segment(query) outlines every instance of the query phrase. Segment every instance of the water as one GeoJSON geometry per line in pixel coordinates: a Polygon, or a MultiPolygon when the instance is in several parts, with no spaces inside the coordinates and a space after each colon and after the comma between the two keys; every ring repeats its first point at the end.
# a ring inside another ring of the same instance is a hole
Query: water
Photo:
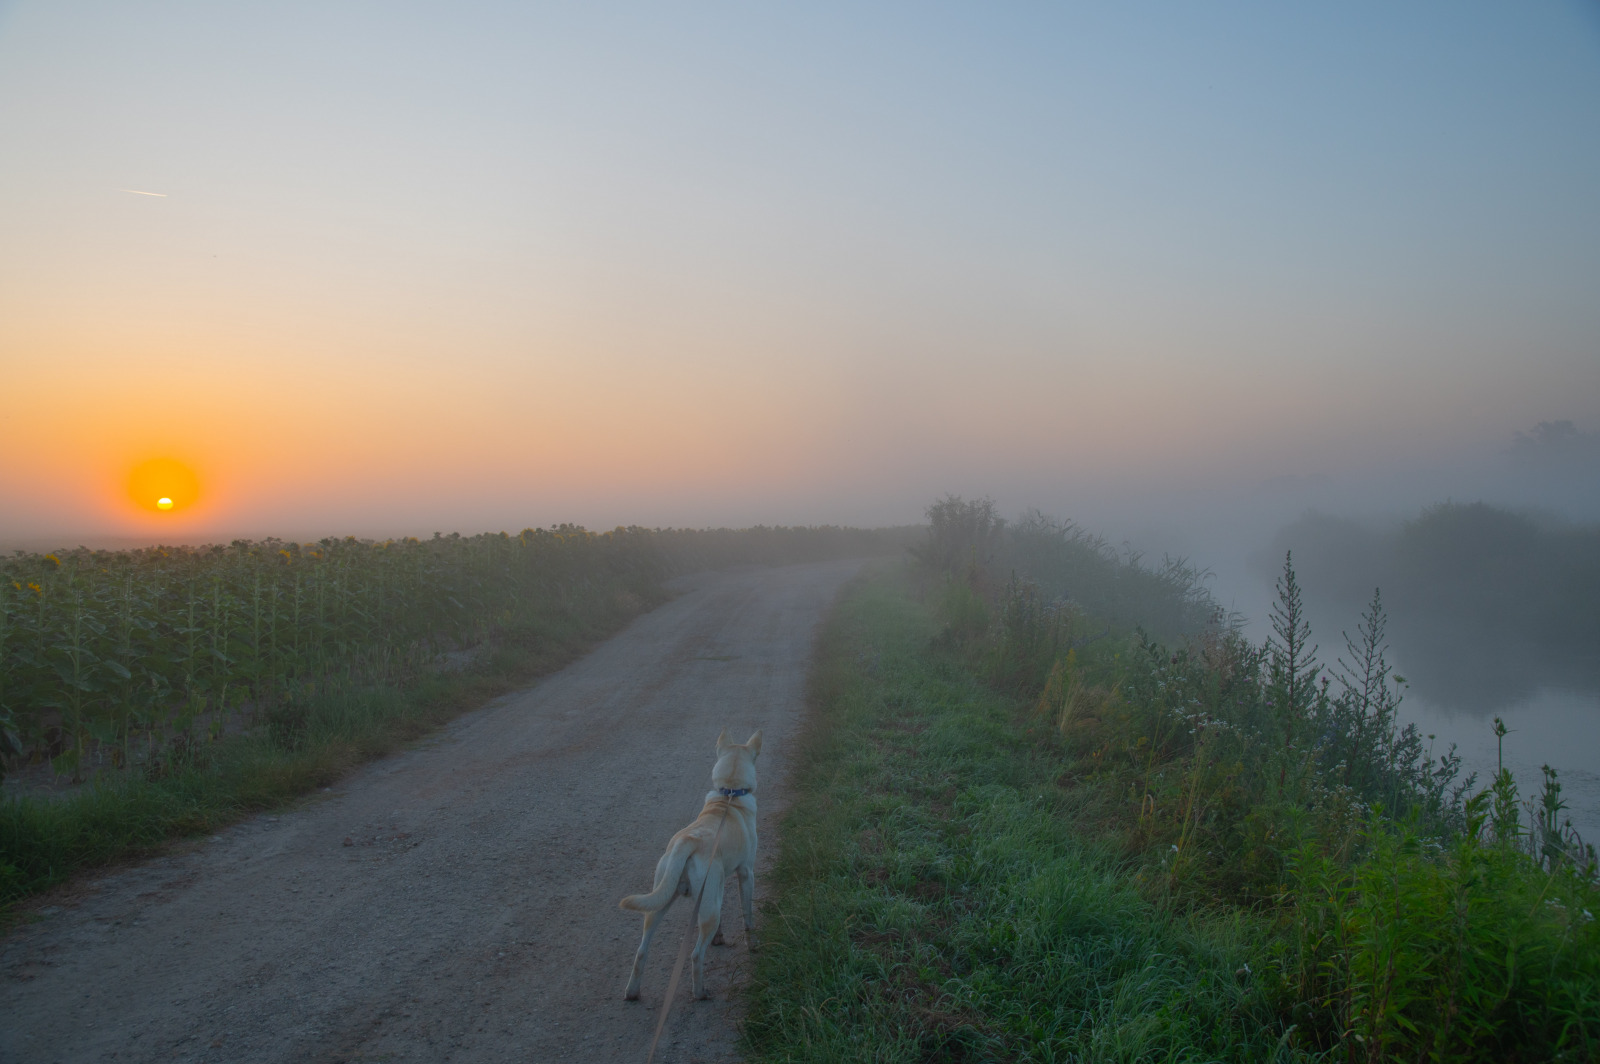
{"type": "Polygon", "coordinates": [[[1512,771],[1522,797],[1539,796],[1542,786],[1542,764],[1556,769],[1568,807],[1565,814],[1587,842],[1600,845],[1600,727],[1600,693],[1544,687],[1523,698],[1488,710],[1466,708],[1431,699],[1428,692],[1408,688],[1398,714],[1403,722],[1415,723],[1422,734],[1436,736],[1434,748],[1437,755],[1454,743],[1463,762],[1462,773],[1476,772],[1480,788],[1496,773],[1496,743],[1491,719],[1498,714],[1510,731],[1504,740],[1504,765],[1512,771]]]}
{"type": "MultiPolygon", "coordinates": [[[[1487,786],[1497,768],[1493,717],[1501,717],[1509,731],[1504,741],[1504,764],[1512,771],[1522,799],[1542,793],[1542,764],[1556,769],[1567,809],[1564,814],[1587,842],[1600,847],[1600,663],[1595,657],[1558,653],[1535,644],[1508,645],[1503,638],[1489,638],[1467,626],[1390,616],[1388,658],[1396,673],[1408,680],[1398,718],[1403,723],[1415,723],[1424,736],[1434,735],[1434,756],[1442,755],[1453,742],[1462,758],[1462,774],[1477,773],[1477,789],[1487,786]]],[[[1355,634],[1360,611],[1331,609],[1325,601],[1311,603],[1310,621],[1320,660],[1328,666],[1345,653],[1343,631],[1355,634]]],[[[1246,636],[1259,643],[1269,633],[1270,585],[1259,580],[1238,582],[1248,618],[1246,636]]]]}
{"type": "Polygon", "coordinates": [[[1476,772],[1481,786],[1489,783],[1497,767],[1493,718],[1500,717],[1509,731],[1503,743],[1504,765],[1513,772],[1522,798],[1541,794],[1544,764],[1556,769],[1568,807],[1565,814],[1587,842],[1600,845],[1600,679],[1593,656],[1517,640],[1509,634],[1485,635],[1471,623],[1437,619],[1424,622],[1401,617],[1390,622],[1391,660],[1410,683],[1400,710],[1402,720],[1414,722],[1424,734],[1436,734],[1440,753],[1454,742],[1463,760],[1463,772],[1476,772]]]}

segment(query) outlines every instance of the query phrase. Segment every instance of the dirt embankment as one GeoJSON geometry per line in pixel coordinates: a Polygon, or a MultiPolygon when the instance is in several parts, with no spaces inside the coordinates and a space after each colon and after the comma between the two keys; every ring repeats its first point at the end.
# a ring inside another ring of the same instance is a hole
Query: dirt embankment
{"type": "MultiPolygon", "coordinates": [[[[676,905],[654,947],[641,1004],[621,1001],[640,920],[616,907],[619,897],[646,889],[667,837],[695,816],[708,785],[714,739],[723,726],[739,741],[763,728],[760,801],[764,857],[770,857],[790,742],[800,721],[806,667],[816,624],[858,562],[829,563],[695,576],[684,593],[565,670],[452,723],[424,745],[369,766],[295,811],[252,819],[197,846],[60,891],[0,944],[0,1061],[643,1061],[688,914],[676,905]]],[[[690,1003],[681,987],[657,1060],[689,1062],[734,1060],[736,1006],[729,994],[748,957],[741,932],[710,957],[711,1002],[690,1003]]]]}

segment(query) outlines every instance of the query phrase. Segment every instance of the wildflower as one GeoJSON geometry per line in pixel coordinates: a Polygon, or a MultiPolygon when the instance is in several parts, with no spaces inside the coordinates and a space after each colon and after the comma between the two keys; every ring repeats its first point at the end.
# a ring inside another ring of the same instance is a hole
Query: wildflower
{"type": "Polygon", "coordinates": [[[55,565],[60,566],[61,562],[59,558],[53,553],[45,554],[45,559],[54,563],[55,565]]]}
{"type": "Polygon", "coordinates": [[[26,586],[37,594],[42,595],[42,588],[37,582],[31,582],[26,586]]]}

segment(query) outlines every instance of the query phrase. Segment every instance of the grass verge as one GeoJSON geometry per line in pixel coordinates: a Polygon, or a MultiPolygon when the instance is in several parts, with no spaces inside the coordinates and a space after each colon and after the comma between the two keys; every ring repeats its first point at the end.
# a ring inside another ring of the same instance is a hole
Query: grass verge
{"type": "Polygon", "coordinates": [[[814,719],[797,763],[795,791],[772,881],[746,1029],[746,1049],[753,1061],[1303,1060],[1254,979],[1271,935],[1262,918],[1241,910],[1180,912],[1145,899],[1116,851],[1088,840],[1081,797],[1062,784],[1057,732],[1035,726],[1014,701],[985,686],[956,656],[935,649],[938,625],[886,570],[850,588],[823,630],[813,677],[814,719]]]}

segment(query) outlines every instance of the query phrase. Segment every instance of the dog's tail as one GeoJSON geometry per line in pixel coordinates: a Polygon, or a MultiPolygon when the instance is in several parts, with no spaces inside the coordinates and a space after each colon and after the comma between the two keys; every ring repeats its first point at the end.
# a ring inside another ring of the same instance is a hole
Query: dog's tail
{"type": "Polygon", "coordinates": [[[678,887],[686,864],[696,845],[693,839],[680,837],[674,839],[665,857],[665,863],[652,891],[648,894],[627,896],[619,902],[620,907],[628,910],[648,912],[661,910],[669,903],[678,887]]]}

